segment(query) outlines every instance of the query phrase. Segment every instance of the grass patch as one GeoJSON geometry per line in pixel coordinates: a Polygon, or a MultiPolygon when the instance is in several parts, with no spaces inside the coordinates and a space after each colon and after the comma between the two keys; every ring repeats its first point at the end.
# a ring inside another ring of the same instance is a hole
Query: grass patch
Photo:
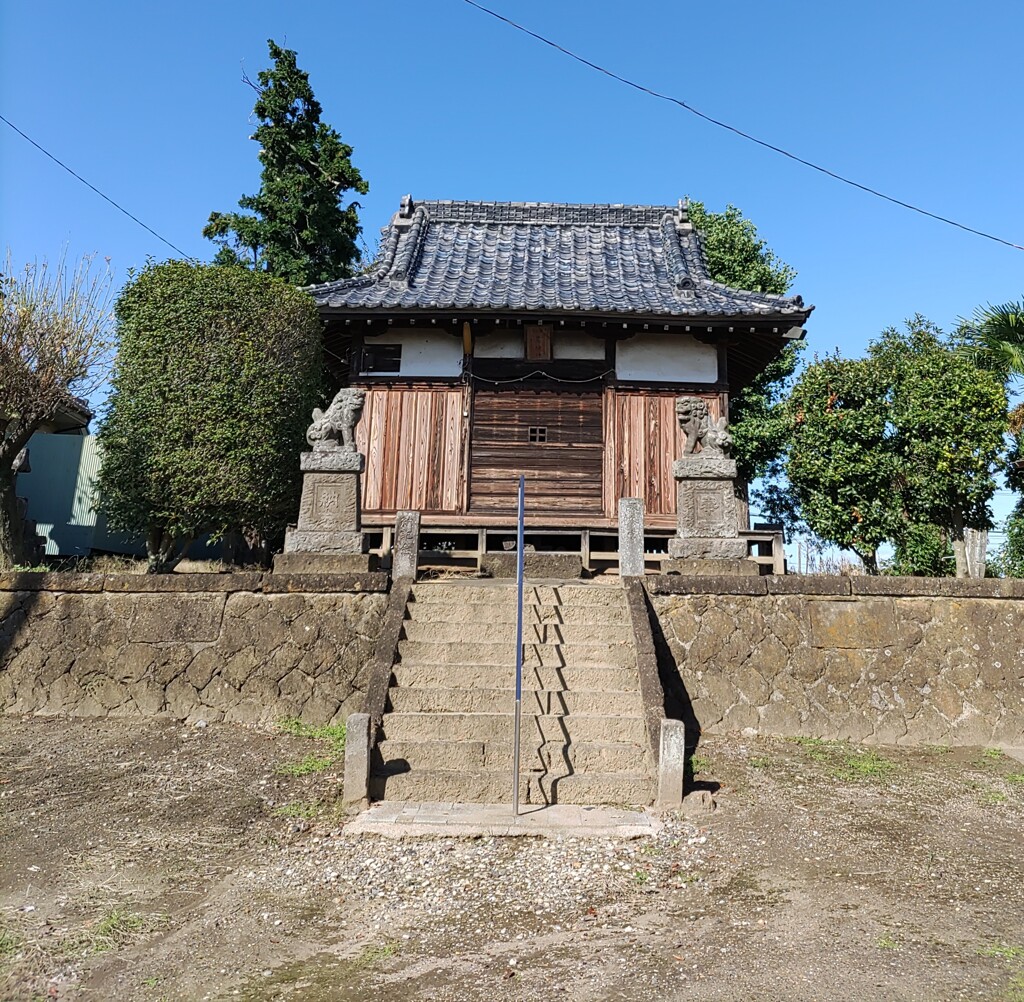
{"type": "Polygon", "coordinates": [[[707,772],[711,766],[710,760],[702,756],[692,755],[689,760],[691,772],[695,775],[707,772]]]}
{"type": "Polygon", "coordinates": [[[844,741],[827,741],[822,739],[797,737],[788,739],[802,748],[808,759],[828,766],[830,775],[834,778],[846,781],[880,781],[888,779],[897,768],[896,763],[871,749],[859,749],[844,741]]]}
{"type": "Polygon", "coordinates": [[[336,760],[332,757],[322,757],[314,755],[308,755],[296,763],[288,763],[278,766],[275,770],[278,774],[298,777],[320,773],[329,768],[336,760]]]}
{"type": "Polygon", "coordinates": [[[307,804],[294,802],[278,806],[273,812],[275,817],[291,819],[310,819],[316,816],[319,812],[319,806],[316,804],[307,804]]]}
{"type": "Polygon", "coordinates": [[[307,724],[296,718],[286,718],[278,721],[277,725],[278,732],[292,736],[328,742],[337,754],[343,753],[346,734],[346,724],[314,726],[307,724]]]}
{"type": "Polygon", "coordinates": [[[896,767],[894,763],[872,750],[867,750],[862,752],[842,750],[840,754],[840,761],[835,764],[832,773],[835,777],[848,780],[879,780],[888,778],[896,767]]]}
{"type": "Polygon", "coordinates": [[[982,796],[980,801],[983,806],[997,806],[1005,803],[1009,800],[1007,794],[1001,791],[995,790],[989,790],[982,796]]]}
{"type": "Polygon", "coordinates": [[[1014,785],[1024,785],[1024,771],[1009,774],[1004,777],[1007,782],[1014,785]]]}
{"type": "Polygon", "coordinates": [[[747,761],[751,767],[756,769],[763,770],[771,769],[774,765],[773,759],[767,756],[756,756],[751,758],[747,761]]]}
{"type": "Polygon", "coordinates": [[[21,938],[15,933],[7,929],[0,928],[0,972],[2,972],[11,958],[18,952],[21,947],[21,938]]]}
{"type": "Polygon", "coordinates": [[[318,741],[327,745],[327,754],[319,755],[309,754],[298,763],[288,763],[278,766],[275,770],[278,774],[298,777],[316,774],[325,771],[343,755],[346,733],[345,724],[314,726],[303,722],[297,718],[286,718],[279,721],[276,726],[279,732],[295,737],[318,741]]]}
{"type": "Polygon", "coordinates": [[[114,908],[84,931],[80,936],[74,938],[70,943],[73,949],[83,949],[88,953],[103,953],[117,948],[131,942],[147,929],[146,920],[139,914],[120,908],[114,908]]]}
{"type": "Polygon", "coordinates": [[[988,766],[998,765],[1004,757],[1002,751],[996,748],[985,748],[981,754],[980,763],[988,766]]]}
{"type": "Polygon", "coordinates": [[[1001,944],[993,944],[983,948],[978,951],[979,956],[998,959],[1009,962],[1024,961],[1024,947],[1001,944]]]}
{"type": "Polygon", "coordinates": [[[801,747],[809,759],[820,762],[825,761],[829,758],[830,743],[822,739],[809,737],[794,737],[789,740],[801,747]]]}
{"type": "Polygon", "coordinates": [[[1018,974],[1013,976],[1010,980],[1007,993],[1005,997],[1006,1002],[1024,1002],[1024,974],[1018,974]]]}
{"type": "Polygon", "coordinates": [[[892,950],[898,950],[900,947],[900,943],[890,935],[886,934],[878,939],[876,945],[879,949],[892,950]]]}
{"type": "Polygon", "coordinates": [[[385,944],[367,946],[352,962],[352,966],[358,968],[370,967],[394,957],[397,952],[397,946],[393,943],[383,943],[385,944]]]}

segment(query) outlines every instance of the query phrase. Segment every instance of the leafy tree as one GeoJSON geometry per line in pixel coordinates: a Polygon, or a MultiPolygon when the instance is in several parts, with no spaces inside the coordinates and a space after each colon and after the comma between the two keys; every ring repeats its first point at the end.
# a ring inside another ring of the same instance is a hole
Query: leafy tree
{"type": "Polygon", "coordinates": [[[901,505],[905,524],[916,525],[927,523],[946,531],[955,556],[957,577],[968,575],[963,530],[991,527],[990,501],[996,486],[994,472],[1002,451],[1007,422],[1007,398],[1001,381],[976,366],[942,339],[942,331],[919,314],[906,322],[903,332],[890,327],[870,346],[869,353],[889,374],[891,446],[900,466],[901,505]]]}
{"type": "Polygon", "coordinates": [[[4,274],[0,274],[0,570],[7,570],[24,560],[22,522],[17,505],[14,468],[17,458],[38,428],[63,410],[82,410],[81,394],[87,395],[99,385],[108,370],[112,347],[110,315],[111,275],[93,272],[93,258],[85,257],[70,273],[63,258],[52,271],[45,263],[33,263],[16,272],[8,255],[4,274]]]}
{"type": "Polygon", "coordinates": [[[988,504],[996,487],[993,474],[1000,457],[1006,421],[1006,397],[999,380],[979,370],[944,340],[939,329],[918,315],[901,330],[890,328],[871,344],[866,359],[848,361],[834,356],[814,363],[799,377],[789,402],[792,434],[787,471],[803,515],[812,532],[828,542],[857,552],[870,574],[877,571],[876,549],[884,540],[896,544],[896,568],[925,574],[943,571],[947,545],[952,547],[958,576],[967,575],[964,529],[985,529],[990,523],[988,504]]]}
{"type": "Polygon", "coordinates": [[[168,571],[182,557],[189,541],[204,532],[217,536],[236,527],[268,537],[280,531],[297,508],[300,486],[297,458],[311,411],[319,399],[321,372],[320,325],[315,306],[306,294],[273,277],[241,269],[172,261],[149,265],[123,288],[115,307],[121,345],[113,376],[113,390],[99,434],[104,456],[97,485],[101,504],[112,527],[146,533],[150,572],[168,571]]]}
{"type": "Polygon", "coordinates": [[[970,319],[961,319],[958,335],[961,341],[960,352],[980,368],[987,369],[1005,383],[1024,376],[1024,300],[995,306],[990,305],[978,308],[970,319]]]}
{"type": "Polygon", "coordinates": [[[893,575],[939,577],[948,576],[954,561],[954,554],[946,530],[930,523],[907,522],[900,530],[894,542],[895,551],[893,559],[885,568],[885,573],[893,575]]]}
{"type": "Polygon", "coordinates": [[[688,201],[688,215],[696,230],[701,234],[706,262],[711,279],[739,289],[782,295],[788,291],[797,273],[793,268],[780,260],[758,235],[756,227],[736,206],[728,205],[723,213],[709,212],[701,201],[688,201]]]}
{"type": "MultiPolygon", "coordinates": [[[[729,410],[730,430],[734,438],[733,454],[737,462],[740,490],[745,492],[747,484],[759,479],[766,481],[758,500],[770,516],[793,522],[791,498],[781,477],[781,458],[789,436],[789,429],[783,402],[801,357],[803,343],[792,343],[745,388],[731,397],[729,410]]],[[[788,291],[796,273],[792,267],[781,261],[758,235],[755,225],[731,204],[721,213],[709,212],[701,201],[689,201],[688,206],[689,217],[701,236],[709,273],[712,279],[736,288],[780,295],[788,291]]]]}
{"type": "Polygon", "coordinates": [[[307,73],[297,68],[296,53],[267,40],[273,68],[259,72],[254,114],[260,121],[253,137],[259,144],[262,169],[260,193],[241,197],[238,204],[245,212],[212,213],[202,234],[221,246],[214,260],[219,264],[240,264],[275,275],[299,286],[350,276],[353,263],[359,258],[357,203],[342,204],[348,191],[366,194],[368,185],[351,162],[352,148],[343,142],[338,132],[320,120],[322,109],[312,93],[307,73]]]}
{"type": "Polygon", "coordinates": [[[1006,539],[989,563],[990,571],[996,576],[1003,577],[1024,578],[1024,502],[1019,501],[1006,521],[1006,539]]]}
{"type": "Polygon", "coordinates": [[[796,381],[787,404],[791,437],[785,470],[802,516],[813,533],[824,541],[856,552],[869,573],[877,573],[877,547],[892,537],[899,521],[893,499],[898,470],[887,432],[889,416],[886,373],[876,359],[848,360],[836,355],[814,360],[796,381]]]}

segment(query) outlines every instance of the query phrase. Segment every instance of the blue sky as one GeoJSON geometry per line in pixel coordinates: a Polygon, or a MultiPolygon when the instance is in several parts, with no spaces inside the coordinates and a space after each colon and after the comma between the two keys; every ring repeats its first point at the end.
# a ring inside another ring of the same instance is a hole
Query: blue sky
{"type": "MultiPolygon", "coordinates": [[[[213,249],[199,234],[210,210],[232,210],[239,196],[258,189],[258,166],[250,116],[254,94],[240,80],[243,67],[253,76],[267,63],[266,38],[296,49],[329,121],[355,149],[354,160],[372,186],[361,216],[371,242],[407,191],[415,197],[658,203],[689,195],[715,209],[738,204],[778,254],[799,271],[794,290],[818,306],[807,329],[813,349],[857,354],[877,331],[919,310],[944,327],[979,304],[1024,296],[1024,254],[870,198],[588,70],[456,0],[392,0],[367,3],[195,2],[90,5],[57,0],[43,7],[21,3],[0,4],[0,113],[183,250],[202,259],[213,249]]],[[[1022,92],[1016,42],[1024,32],[1024,4],[864,1],[850,4],[752,0],[687,5],[661,0],[492,0],[496,9],[614,69],[785,148],[911,202],[1024,245],[1022,92]]],[[[91,251],[110,258],[118,273],[173,252],[70,177],[0,122],[0,241],[18,259],[91,251]]]]}

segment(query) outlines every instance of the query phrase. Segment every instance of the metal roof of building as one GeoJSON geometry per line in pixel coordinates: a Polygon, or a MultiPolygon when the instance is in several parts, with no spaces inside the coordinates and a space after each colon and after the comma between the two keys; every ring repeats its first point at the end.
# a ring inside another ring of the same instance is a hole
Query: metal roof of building
{"type": "Polygon", "coordinates": [[[434,201],[415,202],[407,195],[383,235],[379,255],[367,274],[309,287],[319,306],[342,309],[465,309],[638,314],[686,317],[711,316],[749,317],[790,316],[803,320],[812,309],[802,299],[733,289],[709,279],[699,238],[684,206],[651,206],[434,201]]]}

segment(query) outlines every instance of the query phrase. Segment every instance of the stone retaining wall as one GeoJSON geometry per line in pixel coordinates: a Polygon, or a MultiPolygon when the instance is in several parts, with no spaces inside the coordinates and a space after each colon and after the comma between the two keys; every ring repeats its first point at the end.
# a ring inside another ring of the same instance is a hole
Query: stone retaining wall
{"type": "Polygon", "coordinates": [[[301,576],[247,574],[229,575],[112,575],[15,574],[0,577],[0,708],[1,712],[103,716],[163,715],[181,721],[222,720],[257,724],[297,715],[313,725],[340,720],[359,707],[387,600],[385,575],[301,576]]]}
{"type": "Polygon", "coordinates": [[[843,739],[883,744],[953,744],[1024,748],[1024,581],[789,577],[781,578],[694,579],[648,578],[648,588],[662,634],[662,667],[670,682],[681,680],[697,723],[705,732],[753,730],[765,734],[843,739]]]}

